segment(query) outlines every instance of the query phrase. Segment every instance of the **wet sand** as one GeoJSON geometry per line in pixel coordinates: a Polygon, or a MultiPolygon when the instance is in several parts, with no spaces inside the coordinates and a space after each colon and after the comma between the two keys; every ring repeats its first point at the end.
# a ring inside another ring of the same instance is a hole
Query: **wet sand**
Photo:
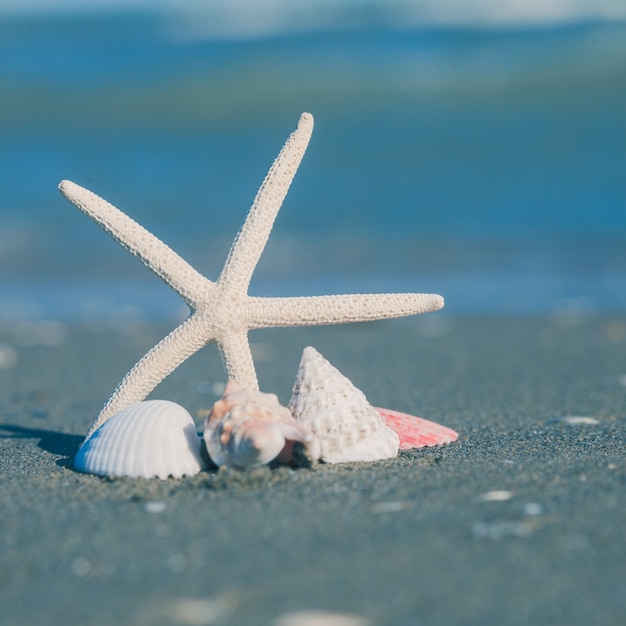
{"type": "MultiPolygon", "coordinates": [[[[420,625],[617,625],[626,616],[626,426],[626,322],[609,318],[459,319],[436,315],[350,327],[258,331],[252,334],[262,388],[288,400],[302,347],[312,344],[364,391],[373,404],[417,414],[457,429],[460,441],[438,449],[403,452],[393,461],[305,469],[265,468],[250,472],[208,472],[183,480],[106,479],[74,472],[70,460],[102,404],[124,373],[169,329],[150,326],[95,328],[5,328],[0,334],[0,618],[2,625],[216,624],[300,626],[295,611],[324,611],[352,616],[353,622],[326,619],[323,624],[420,625]],[[593,418],[570,424],[563,416],[593,418]]],[[[178,401],[194,414],[211,406],[223,376],[215,347],[208,347],[177,370],[152,396],[178,401]]]]}

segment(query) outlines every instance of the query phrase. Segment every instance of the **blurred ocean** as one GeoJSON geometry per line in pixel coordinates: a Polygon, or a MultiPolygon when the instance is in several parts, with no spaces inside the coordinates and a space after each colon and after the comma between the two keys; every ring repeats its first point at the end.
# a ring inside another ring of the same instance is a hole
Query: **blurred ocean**
{"type": "Polygon", "coordinates": [[[253,279],[251,294],[263,295],[405,290],[438,292],[446,297],[447,314],[623,313],[626,309],[626,21],[586,15],[529,20],[435,19],[399,11],[385,12],[381,3],[344,2],[336,15],[328,11],[316,22],[315,12],[282,22],[280,10],[270,19],[240,0],[241,20],[234,14],[136,10],[77,13],[70,11],[0,12],[0,320],[159,319],[182,315],[180,299],[58,194],[57,185],[64,177],[94,190],[148,228],[211,279],[217,278],[230,244],[266,172],[303,110],[314,114],[317,128],[253,279]]]}

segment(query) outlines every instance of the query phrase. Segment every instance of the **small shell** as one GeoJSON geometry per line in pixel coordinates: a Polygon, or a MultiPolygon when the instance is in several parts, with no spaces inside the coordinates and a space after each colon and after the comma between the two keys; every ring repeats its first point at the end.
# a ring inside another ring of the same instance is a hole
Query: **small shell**
{"type": "Polygon", "coordinates": [[[400,442],[400,449],[406,449],[427,447],[451,443],[457,440],[458,436],[457,432],[447,427],[422,418],[384,408],[376,408],[386,425],[393,430],[398,435],[400,442]]]}
{"type": "Polygon", "coordinates": [[[371,461],[395,457],[398,451],[399,439],[395,432],[386,426],[378,412],[368,402],[364,394],[312,347],[306,347],[303,353],[289,406],[298,423],[307,425],[318,439],[321,447],[321,459],[328,463],[338,463],[360,461],[371,461]]]}
{"type": "Polygon", "coordinates": [[[78,471],[100,475],[167,479],[170,475],[175,478],[194,475],[206,468],[200,454],[201,443],[192,417],[183,407],[173,402],[162,400],[151,400],[134,404],[119,412],[102,424],[80,448],[75,458],[75,467],[78,471]]]}
{"type": "Polygon", "coordinates": [[[209,455],[215,464],[245,468],[266,464],[275,459],[285,462],[291,461],[293,443],[297,441],[303,443],[310,458],[316,460],[319,455],[316,442],[308,427],[298,424],[286,407],[280,405],[277,397],[273,394],[262,393],[256,390],[244,389],[235,381],[230,380],[225,390],[223,398],[215,403],[205,423],[204,437],[209,455]]]}

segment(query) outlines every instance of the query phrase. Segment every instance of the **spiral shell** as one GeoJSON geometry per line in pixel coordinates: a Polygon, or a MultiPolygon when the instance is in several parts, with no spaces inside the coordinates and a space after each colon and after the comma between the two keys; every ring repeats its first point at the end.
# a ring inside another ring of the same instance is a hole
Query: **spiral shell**
{"type": "Polygon", "coordinates": [[[281,405],[275,395],[243,388],[235,381],[231,380],[226,387],[223,398],[215,403],[205,423],[204,437],[209,455],[218,466],[231,466],[241,468],[246,468],[265,464],[275,459],[285,462],[291,461],[292,446],[294,442],[301,442],[312,459],[316,459],[318,455],[317,443],[308,427],[297,423],[287,408],[281,405]]]}
{"type": "Polygon", "coordinates": [[[151,400],[134,404],[114,415],[100,426],[82,445],[75,457],[75,468],[82,472],[110,476],[120,476],[167,479],[170,475],[175,478],[194,475],[207,468],[200,454],[201,443],[192,417],[183,407],[173,402],[162,400],[151,400]]]}
{"type": "Polygon", "coordinates": [[[291,399],[288,406],[298,423],[308,426],[320,443],[321,459],[328,463],[339,463],[359,461],[372,461],[395,457],[399,447],[399,439],[395,432],[386,426],[377,410],[369,404],[364,394],[312,347],[306,347],[303,353],[291,399]]]}

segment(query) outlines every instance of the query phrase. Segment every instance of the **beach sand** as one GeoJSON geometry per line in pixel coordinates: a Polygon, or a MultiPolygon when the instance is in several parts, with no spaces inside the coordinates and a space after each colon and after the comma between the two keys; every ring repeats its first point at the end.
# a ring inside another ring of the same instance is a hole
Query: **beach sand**
{"type": "MultiPolygon", "coordinates": [[[[74,472],[71,459],[103,402],[133,363],[170,329],[151,326],[5,328],[0,335],[0,619],[2,625],[212,624],[261,625],[536,625],[603,626],[623,624],[626,613],[626,440],[626,323],[619,319],[560,316],[528,319],[431,316],[361,325],[315,329],[277,329],[251,333],[262,388],[288,400],[302,349],[311,344],[364,391],[373,404],[416,414],[453,427],[460,433],[458,442],[442,448],[401,452],[393,461],[302,469],[264,468],[246,473],[231,471],[207,472],[182,480],[107,479],[74,472]],[[354,621],[310,621],[296,619],[298,611],[324,611],[352,616],[354,621]],[[591,417],[598,423],[568,423],[563,416],[591,417]]],[[[213,403],[224,377],[215,347],[209,346],[178,369],[151,396],[178,401],[196,415],[213,403]]]]}

